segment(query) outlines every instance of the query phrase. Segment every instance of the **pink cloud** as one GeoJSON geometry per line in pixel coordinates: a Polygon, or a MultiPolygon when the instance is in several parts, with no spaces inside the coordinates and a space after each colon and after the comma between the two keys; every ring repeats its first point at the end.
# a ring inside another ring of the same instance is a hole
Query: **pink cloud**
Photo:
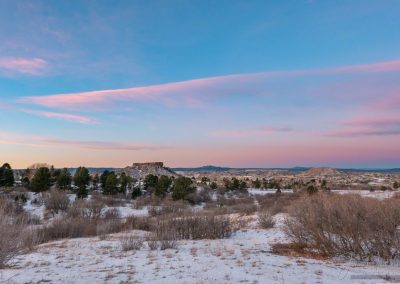
{"type": "Polygon", "coordinates": [[[363,136],[383,136],[400,135],[400,117],[378,117],[370,118],[364,117],[366,118],[355,118],[347,120],[342,123],[343,127],[339,129],[329,132],[328,136],[346,137],[363,136]]]}
{"type": "Polygon", "coordinates": [[[48,63],[44,60],[40,58],[21,58],[5,57],[0,59],[0,70],[4,70],[6,72],[17,73],[29,75],[37,75],[42,74],[47,67],[48,67],[48,63]]]}
{"type": "Polygon", "coordinates": [[[211,136],[223,138],[242,138],[267,135],[278,132],[288,132],[292,130],[289,128],[278,128],[266,126],[260,126],[262,127],[252,128],[241,129],[229,130],[221,130],[210,132],[209,135],[211,136]]]}
{"type": "Polygon", "coordinates": [[[324,75],[358,73],[372,73],[395,72],[400,71],[400,60],[391,61],[372,64],[358,65],[320,69],[299,70],[295,70],[229,75],[162,84],[149,86],[120,89],[104,90],[85,92],[60,94],[44,96],[25,97],[20,100],[20,102],[28,103],[52,108],[71,109],[82,109],[88,107],[95,109],[106,109],[119,102],[148,102],[161,103],[168,106],[175,106],[180,105],[192,107],[205,106],[210,99],[218,97],[239,94],[266,94],[267,78],[282,77],[311,76],[324,75]]]}
{"type": "Polygon", "coordinates": [[[75,122],[83,124],[96,124],[97,122],[93,119],[89,117],[81,115],[72,114],[64,113],[60,113],[44,111],[34,110],[24,109],[21,111],[31,114],[45,117],[49,118],[53,118],[60,119],[68,121],[75,122]]]}
{"type": "Polygon", "coordinates": [[[49,118],[53,118],[60,119],[68,121],[75,122],[83,124],[95,124],[98,122],[97,121],[87,116],[75,114],[64,113],[36,110],[24,108],[20,108],[12,104],[0,102],[0,109],[12,110],[22,112],[29,114],[45,117],[49,118]]]}
{"type": "Polygon", "coordinates": [[[93,150],[109,150],[132,151],[139,151],[146,150],[150,151],[171,148],[167,146],[151,144],[141,143],[126,142],[94,141],[72,140],[59,139],[47,137],[39,136],[31,136],[18,134],[14,133],[4,132],[0,132],[0,144],[17,145],[27,146],[42,147],[72,147],[88,149],[93,150]]]}

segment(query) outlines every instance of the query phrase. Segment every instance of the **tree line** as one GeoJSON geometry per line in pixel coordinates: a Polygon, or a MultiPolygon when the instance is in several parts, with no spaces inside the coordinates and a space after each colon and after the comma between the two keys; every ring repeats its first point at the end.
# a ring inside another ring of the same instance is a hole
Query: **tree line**
{"type": "MultiPolygon", "coordinates": [[[[106,170],[99,174],[90,175],[89,170],[84,167],[78,167],[73,174],[68,168],[56,169],[51,166],[41,164],[34,168],[29,168],[25,170],[22,180],[22,184],[30,190],[37,193],[48,191],[50,188],[55,187],[61,190],[70,190],[76,193],[78,198],[84,198],[88,196],[89,190],[101,190],[104,195],[109,195],[126,194],[129,192],[134,199],[143,194],[152,195],[161,198],[166,197],[169,193],[174,200],[184,199],[190,194],[195,192],[196,188],[191,178],[183,177],[176,177],[163,175],[159,176],[148,174],[143,180],[142,184],[132,177],[123,172],[118,174],[113,171],[106,170]]],[[[0,187],[11,187],[15,183],[13,171],[10,165],[7,163],[0,168],[0,187]]]]}

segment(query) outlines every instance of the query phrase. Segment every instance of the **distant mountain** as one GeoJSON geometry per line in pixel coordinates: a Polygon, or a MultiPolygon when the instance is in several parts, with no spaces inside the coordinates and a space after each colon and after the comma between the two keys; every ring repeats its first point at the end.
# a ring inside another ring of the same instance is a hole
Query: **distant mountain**
{"type": "Polygon", "coordinates": [[[188,171],[205,172],[216,172],[227,171],[233,168],[225,167],[221,167],[217,166],[207,165],[208,166],[204,166],[192,168],[172,168],[172,170],[177,171],[188,171]]]}
{"type": "Polygon", "coordinates": [[[339,171],[346,172],[367,172],[384,173],[400,173],[400,168],[382,169],[377,168],[375,169],[339,169],[339,171]]]}

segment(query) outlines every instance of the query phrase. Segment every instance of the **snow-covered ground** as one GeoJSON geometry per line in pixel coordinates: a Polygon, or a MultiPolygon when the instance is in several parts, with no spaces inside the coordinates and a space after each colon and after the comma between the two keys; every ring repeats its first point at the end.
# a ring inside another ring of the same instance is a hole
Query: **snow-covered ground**
{"type": "MultiPolygon", "coordinates": [[[[119,238],[124,234],[111,234],[107,240],[101,240],[97,237],[56,241],[39,246],[36,251],[16,258],[9,269],[0,270],[0,282],[5,281],[9,283],[37,283],[41,282],[58,283],[378,283],[390,283],[383,280],[352,280],[351,276],[364,275],[397,275],[400,271],[398,266],[374,265],[362,264],[354,262],[334,260],[323,261],[311,259],[275,255],[270,252],[271,244],[278,242],[285,242],[285,237],[281,229],[282,222],[284,215],[276,215],[277,224],[275,228],[267,230],[256,228],[256,222],[251,222],[247,229],[236,232],[229,239],[217,240],[179,241],[177,249],[157,250],[150,250],[146,244],[139,250],[125,252],[121,250],[119,238]]],[[[143,238],[146,233],[142,231],[133,231],[138,238],[143,238]]]]}
{"type": "MultiPolygon", "coordinates": [[[[272,244],[288,242],[281,228],[286,215],[280,213],[274,217],[278,225],[271,229],[260,229],[255,215],[241,217],[237,214],[230,214],[231,219],[239,218],[248,219],[247,225],[229,238],[220,240],[179,240],[177,249],[159,250],[151,250],[145,242],[141,250],[124,252],[121,248],[120,238],[127,233],[114,234],[102,241],[98,237],[75,239],[67,239],[44,244],[37,247],[33,252],[16,257],[12,262],[10,268],[0,270],[0,283],[37,283],[41,282],[58,283],[390,283],[390,278],[355,280],[351,276],[363,276],[390,275],[399,277],[400,271],[399,264],[387,265],[377,265],[337,259],[331,260],[321,260],[275,255],[270,252],[272,244]]],[[[148,208],[135,209],[130,202],[124,206],[108,207],[104,209],[117,208],[123,217],[148,215],[148,208]]],[[[358,191],[340,190],[335,192],[340,194],[353,193],[381,199],[390,197],[396,192],[390,191],[358,191]]],[[[31,203],[35,196],[29,194],[29,201],[24,205],[25,210],[42,218],[45,214],[45,206],[31,203]]],[[[251,195],[275,193],[276,190],[248,189],[251,195]]],[[[143,231],[131,231],[139,238],[144,238],[147,233],[143,231]]],[[[202,210],[202,205],[192,209],[202,210]]],[[[74,200],[75,196],[70,195],[70,199],[74,200]]],[[[292,190],[283,190],[284,193],[292,190]]]]}
{"type": "Polygon", "coordinates": [[[400,195],[400,191],[396,190],[388,190],[384,191],[378,190],[373,191],[365,190],[333,190],[332,192],[340,194],[358,194],[364,197],[370,197],[380,199],[380,200],[393,197],[396,193],[399,193],[400,195]]]}
{"type": "MultiPolygon", "coordinates": [[[[249,194],[254,195],[263,195],[272,194],[276,193],[276,189],[265,189],[249,188],[248,190],[249,194]]],[[[282,189],[281,192],[284,193],[293,193],[293,190],[291,189],[282,189]]]]}

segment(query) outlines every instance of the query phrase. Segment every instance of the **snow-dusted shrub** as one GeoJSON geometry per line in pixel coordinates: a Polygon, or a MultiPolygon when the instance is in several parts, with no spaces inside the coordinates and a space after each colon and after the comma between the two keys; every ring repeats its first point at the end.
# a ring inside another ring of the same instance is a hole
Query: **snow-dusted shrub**
{"type": "Polygon", "coordinates": [[[125,222],[123,223],[125,231],[126,230],[135,230],[133,229],[140,230],[149,231],[151,227],[151,225],[150,218],[146,217],[128,216],[129,217],[125,218],[125,222]]]}
{"type": "Polygon", "coordinates": [[[371,198],[364,198],[356,194],[341,195],[322,193],[318,193],[312,196],[302,197],[290,210],[291,218],[287,219],[285,231],[294,243],[305,246],[312,250],[331,256],[341,255],[355,257],[361,260],[371,260],[376,256],[388,261],[400,257],[400,200],[395,198],[383,200],[379,200],[371,198]]]}
{"type": "Polygon", "coordinates": [[[267,229],[272,228],[275,226],[275,222],[273,218],[273,215],[269,212],[260,212],[258,215],[258,222],[261,228],[267,229]]]}
{"type": "Polygon", "coordinates": [[[121,248],[123,251],[138,250],[143,246],[144,240],[141,238],[136,237],[133,235],[129,234],[121,237],[120,240],[121,248]]]}
{"type": "Polygon", "coordinates": [[[53,189],[49,192],[44,194],[43,200],[46,208],[48,210],[53,214],[57,214],[60,211],[65,211],[69,208],[70,202],[70,201],[66,192],[60,190],[54,189],[53,189]]]}
{"type": "Polygon", "coordinates": [[[96,219],[101,217],[101,215],[102,211],[105,206],[105,204],[100,201],[92,199],[90,200],[77,199],[68,210],[68,216],[72,218],[82,217],[85,218],[96,219]]]}
{"type": "Polygon", "coordinates": [[[29,214],[23,212],[21,208],[9,200],[4,199],[0,199],[0,268],[4,267],[13,258],[19,254],[29,249],[34,243],[35,239],[30,237],[31,231],[28,227],[30,221],[29,214]]]}
{"type": "Polygon", "coordinates": [[[151,251],[152,250],[157,250],[159,246],[158,240],[152,235],[148,236],[146,240],[148,245],[151,251]]]}
{"type": "Polygon", "coordinates": [[[302,196],[302,194],[300,193],[279,193],[281,194],[276,194],[256,195],[255,197],[258,203],[261,211],[266,211],[266,210],[270,211],[273,215],[280,213],[286,213],[294,202],[302,196]]]}
{"type": "Polygon", "coordinates": [[[161,250],[170,249],[176,249],[177,247],[177,241],[175,240],[171,240],[165,239],[160,241],[160,248],[161,250]]]}
{"type": "Polygon", "coordinates": [[[153,226],[153,231],[158,240],[169,239],[219,239],[229,237],[231,234],[233,229],[228,218],[223,216],[205,215],[192,215],[190,216],[158,218],[153,226]]]}

